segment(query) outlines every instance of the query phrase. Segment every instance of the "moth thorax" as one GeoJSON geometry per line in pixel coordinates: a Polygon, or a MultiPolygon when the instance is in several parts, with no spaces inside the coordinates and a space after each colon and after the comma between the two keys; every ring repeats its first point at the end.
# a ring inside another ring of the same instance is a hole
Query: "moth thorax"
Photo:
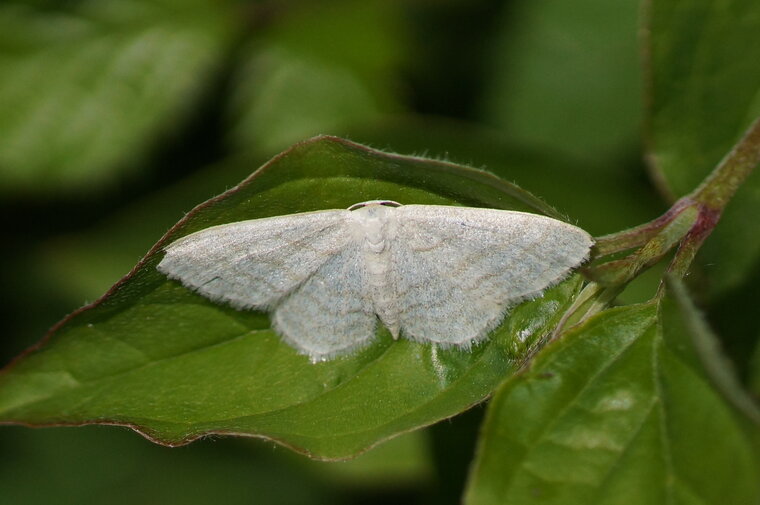
{"type": "Polygon", "coordinates": [[[379,204],[369,204],[352,212],[363,233],[363,241],[362,245],[366,276],[375,313],[392,334],[397,339],[400,329],[397,297],[391,274],[393,269],[391,251],[396,234],[395,208],[379,204]]]}
{"type": "Polygon", "coordinates": [[[362,229],[366,248],[375,253],[382,253],[387,248],[387,244],[392,241],[395,235],[395,231],[394,208],[375,204],[358,209],[352,213],[362,229]]]}

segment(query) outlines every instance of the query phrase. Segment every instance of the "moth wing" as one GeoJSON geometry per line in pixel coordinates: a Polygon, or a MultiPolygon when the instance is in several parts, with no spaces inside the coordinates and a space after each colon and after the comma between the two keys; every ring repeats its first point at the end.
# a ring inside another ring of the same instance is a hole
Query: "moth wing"
{"type": "Polygon", "coordinates": [[[593,241],[585,231],[569,224],[540,215],[503,210],[440,206],[407,205],[397,208],[397,233],[393,246],[394,280],[398,296],[400,326],[404,335],[412,340],[466,346],[483,338],[501,322],[508,308],[526,299],[537,296],[545,289],[559,282],[587,258],[593,241]]]}
{"type": "Polygon", "coordinates": [[[322,266],[344,250],[351,240],[349,212],[344,210],[329,210],[237,222],[208,228],[182,238],[166,247],[164,257],[157,267],[159,271],[211,300],[225,302],[239,309],[269,309],[307,280],[322,266]]]}
{"type": "Polygon", "coordinates": [[[354,241],[332,256],[306,281],[285,298],[275,308],[272,316],[273,326],[284,339],[302,353],[310,356],[313,361],[328,359],[366,346],[374,336],[377,319],[367,287],[366,272],[358,241],[354,241]]]}

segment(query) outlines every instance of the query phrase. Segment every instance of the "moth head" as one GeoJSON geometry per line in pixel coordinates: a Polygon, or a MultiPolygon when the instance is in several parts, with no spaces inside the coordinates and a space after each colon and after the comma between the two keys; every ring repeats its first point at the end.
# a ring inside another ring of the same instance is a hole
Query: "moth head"
{"type": "Polygon", "coordinates": [[[381,206],[394,207],[399,207],[403,204],[393,201],[389,200],[372,200],[354,204],[348,208],[349,211],[353,211],[362,208],[370,206],[381,206]]]}

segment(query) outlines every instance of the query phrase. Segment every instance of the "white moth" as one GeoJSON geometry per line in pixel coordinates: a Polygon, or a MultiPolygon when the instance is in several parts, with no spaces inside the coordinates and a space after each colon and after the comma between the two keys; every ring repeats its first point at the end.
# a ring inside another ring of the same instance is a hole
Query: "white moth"
{"type": "Polygon", "coordinates": [[[274,329],[294,348],[317,362],[361,348],[373,339],[378,318],[396,339],[401,336],[411,340],[468,349],[502,321],[508,308],[524,300],[540,295],[544,289],[559,282],[587,258],[593,240],[583,229],[537,214],[491,209],[427,205],[401,205],[395,202],[378,200],[355,204],[346,210],[326,210],[237,222],[213,227],[186,236],[167,246],[158,270],[213,301],[225,302],[238,309],[269,310],[274,329]]]}

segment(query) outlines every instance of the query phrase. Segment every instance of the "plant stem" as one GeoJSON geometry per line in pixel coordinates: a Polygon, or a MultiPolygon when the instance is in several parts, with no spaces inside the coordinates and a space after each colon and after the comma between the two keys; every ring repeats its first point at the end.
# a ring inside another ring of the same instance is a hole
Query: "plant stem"
{"type": "Polygon", "coordinates": [[[657,218],[649,222],[630,229],[597,238],[595,249],[596,256],[603,256],[627,250],[644,244],[648,242],[660,233],[660,231],[675,219],[686,209],[693,206],[693,201],[685,198],[679,200],[666,212],[657,218]]]}
{"type": "Polygon", "coordinates": [[[720,214],[740,186],[760,162],[760,117],[750,127],[741,139],[719,164],[716,168],[700,185],[690,196],[691,199],[720,214]]]}
{"type": "Polygon", "coordinates": [[[684,238],[671,263],[667,270],[679,278],[684,276],[705,239],[710,235],[717,224],[725,207],[740,186],[748,177],[760,162],[760,117],[750,127],[742,138],[724,158],[710,175],[687,197],[698,205],[700,210],[699,217],[689,232],[684,238]]]}
{"type": "Polygon", "coordinates": [[[740,140],[718,165],[692,193],[680,199],[665,213],[657,219],[634,228],[598,238],[595,248],[595,256],[600,257],[637,247],[641,248],[625,258],[589,267],[587,271],[589,278],[606,286],[612,286],[625,284],[643,270],[657,262],[674,246],[681,242],[667,271],[680,278],[686,274],[698,250],[717,224],[725,207],[742,184],[760,162],[760,118],[758,118],[740,140]]]}

